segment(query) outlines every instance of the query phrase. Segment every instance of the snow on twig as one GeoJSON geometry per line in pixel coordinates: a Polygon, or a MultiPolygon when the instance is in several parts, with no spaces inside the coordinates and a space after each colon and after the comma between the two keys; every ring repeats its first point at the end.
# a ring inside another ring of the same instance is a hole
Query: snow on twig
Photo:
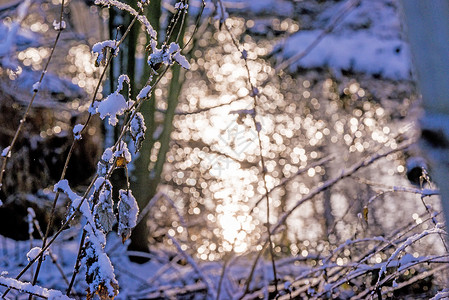
{"type": "Polygon", "coordinates": [[[53,24],[54,29],[57,31],[58,31],[62,30],[66,28],[66,24],[65,21],[57,22],[59,21],[54,20],[52,26],[53,24]]]}
{"type": "Polygon", "coordinates": [[[0,275],[0,285],[10,288],[25,292],[31,295],[38,296],[45,299],[52,300],[68,300],[73,299],[63,295],[59,290],[48,289],[37,285],[33,285],[29,282],[24,282],[11,278],[6,278],[0,275]]]}
{"type": "Polygon", "coordinates": [[[147,61],[150,66],[155,73],[162,63],[163,64],[169,66],[176,62],[181,66],[186,69],[190,69],[190,65],[186,58],[182,55],[180,53],[181,50],[178,44],[173,42],[168,46],[164,45],[161,49],[158,49],[156,41],[152,40],[150,44],[152,50],[152,54],[150,54],[147,61]]]}
{"type": "Polygon", "coordinates": [[[124,82],[130,83],[129,77],[122,74],[118,80],[118,85],[117,89],[103,100],[99,102],[94,103],[91,110],[92,113],[99,113],[102,120],[107,116],[109,116],[109,125],[116,126],[118,122],[118,116],[122,115],[131,105],[130,101],[126,101],[125,97],[119,93],[122,91],[124,82]]]}
{"type": "Polygon", "coordinates": [[[143,87],[137,96],[137,100],[140,100],[148,97],[150,92],[152,88],[153,87],[149,85],[145,85],[147,86],[143,87]]]}
{"type": "Polygon", "coordinates": [[[84,125],[80,124],[78,124],[74,126],[73,131],[74,137],[76,140],[80,140],[82,138],[81,133],[84,128],[84,125]]]}
{"type": "MultiPolygon", "coordinates": [[[[30,249],[26,255],[27,256],[27,260],[30,261],[34,260],[39,254],[42,250],[40,247],[32,247],[34,248],[30,249]]],[[[49,254],[48,251],[47,249],[42,256],[44,257],[49,254]]]]}
{"type": "Polygon", "coordinates": [[[436,300],[445,299],[449,298],[449,288],[446,288],[438,292],[435,296],[430,299],[431,300],[436,300]]]}
{"type": "Polygon", "coordinates": [[[92,48],[92,52],[97,54],[98,55],[95,61],[95,66],[105,65],[106,61],[106,51],[108,48],[111,49],[112,53],[113,56],[117,56],[119,51],[119,47],[117,45],[117,41],[113,40],[106,40],[104,41],[95,43],[92,48]]]}
{"type": "Polygon", "coordinates": [[[145,27],[146,31],[150,36],[153,40],[157,38],[157,33],[153,28],[148,20],[145,16],[138,13],[135,9],[130,6],[129,5],[117,0],[95,0],[95,4],[97,5],[112,6],[116,7],[121,10],[127,11],[132,15],[137,17],[139,21],[145,27]]]}
{"type": "Polygon", "coordinates": [[[406,248],[415,242],[419,240],[428,235],[437,233],[438,234],[446,234],[446,232],[442,229],[443,225],[441,224],[436,224],[438,225],[433,228],[428,230],[424,230],[423,232],[416,234],[408,238],[403,244],[399,246],[389,258],[386,263],[382,266],[379,272],[379,277],[376,286],[378,286],[383,274],[386,272],[387,268],[392,261],[406,248]]]}
{"type": "Polygon", "coordinates": [[[1,157],[10,157],[11,155],[11,150],[10,152],[11,146],[8,146],[2,150],[1,157]]]}

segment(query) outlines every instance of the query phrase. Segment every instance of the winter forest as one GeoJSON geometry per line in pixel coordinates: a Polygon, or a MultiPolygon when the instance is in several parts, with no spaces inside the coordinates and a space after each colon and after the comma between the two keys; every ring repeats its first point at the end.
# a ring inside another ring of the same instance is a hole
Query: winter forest
{"type": "Polygon", "coordinates": [[[445,220],[449,215],[449,102],[449,1],[443,0],[0,0],[0,292],[3,299],[376,299],[449,299],[449,249],[445,220]]]}

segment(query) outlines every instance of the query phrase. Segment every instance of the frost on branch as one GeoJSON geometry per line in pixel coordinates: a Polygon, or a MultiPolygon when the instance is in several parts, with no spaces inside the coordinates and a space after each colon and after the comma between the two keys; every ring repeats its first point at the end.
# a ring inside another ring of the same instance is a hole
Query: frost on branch
{"type": "Polygon", "coordinates": [[[153,53],[149,55],[148,59],[148,63],[154,72],[159,68],[161,64],[172,65],[175,61],[185,69],[190,69],[190,65],[186,58],[182,55],[180,53],[181,50],[178,44],[172,42],[168,47],[164,45],[161,50],[156,47],[156,41],[151,41],[150,45],[153,53]]]}
{"type": "Polygon", "coordinates": [[[136,200],[132,194],[130,190],[120,190],[119,192],[120,196],[120,200],[118,204],[119,218],[118,230],[118,234],[122,237],[122,243],[130,237],[132,229],[136,226],[137,222],[137,217],[139,210],[136,200]]]}
{"type": "Polygon", "coordinates": [[[68,212],[67,216],[69,216],[75,212],[78,207],[81,203],[82,199],[82,197],[81,197],[72,191],[68,184],[68,180],[64,179],[55,184],[54,189],[55,192],[61,192],[66,194],[71,202],[70,204],[70,208],[68,212]]]}
{"type": "Polygon", "coordinates": [[[98,67],[101,65],[105,66],[106,60],[106,50],[109,48],[112,52],[115,57],[118,53],[119,49],[117,46],[117,42],[114,40],[108,40],[94,44],[92,48],[92,52],[97,53],[98,55],[95,62],[95,66],[98,67]]]}
{"type": "Polygon", "coordinates": [[[123,84],[125,81],[128,85],[130,84],[130,80],[128,76],[125,74],[123,74],[119,76],[118,81],[117,91],[121,91],[123,88],[123,84]]]}
{"type": "Polygon", "coordinates": [[[109,180],[103,180],[104,182],[100,191],[96,191],[98,194],[98,199],[93,211],[94,217],[97,227],[101,229],[105,234],[111,231],[114,224],[116,220],[113,210],[113,205],[114,205],[112,197],[112,185],[109,180]]]}
{"type": "Polygon", "coordinates": [[[148,85],[143,88],[142,89],[137,96],[137,100],[138,100],[148,97],[152,87],[149,85],[148,85]]]}
{"type": "Polygon", "coordinates": [[[101,246],[88,238],[84,248],[82,261],[86,268],[86,283],[88,284],[87,293],[87,299],[93,299],[95,294],[97,294],[101,300],[113,299],[118,294],[119,286],[114,274],[114,269],[108,256],[104,252],[101,246]]]}
{"type": "Polygon", "coordinates": [[[130,124],[130,130],[131,136],[135,143],[135,152],[137,153],[140,149],[145,138],[145,134],[146,128],[144,119],[143,115],[139,112],[137,113],[136,113],[130,124]]]}
{"type": "Polygon", "coordinates": [[[188,4],[185,4],[181,2],[177,2],[179,3],[176,3],[174,7],[179,10],[183,9],[187,10],[188,8],[188,4]]]}
{"type": "Polygon", "coordinates": [[[3,272],[0,278],[0,285],[6,286],[20,291],[24,291],[30,294],[38,295],[49,300],[69,300],[73,299],[65,295],[61,292],[57,290],[48,289],[37,285],[34,285],[29,282],[24,282],[11,278],[7,278],[3,277],[3,272]]]}
{"type": "Polygon", "coordinates": [[[11,146],[9,146],[7,147],[2,150],[1,157],[11,157],[11,150],[10,152],[11,146]]]}
{"type": "MultiPolygon", "coordinates": [[[[134,9],[130,6],[124,3],[117,0],[95,0],[95,4],[97,5],[114,6],[119,9],[121,10],[128,11],[131,15],[136,16],[140,23],[145,26],[146,32],[151,36],[152,40],[157,38],[157,33],[153,28],[148,20],[144,15],[140,14],[134,9]]],[[[149,1],[142,1],[144,3],[149,1]]]]}
{"type": "MultiPolygon", "coordinates": [[[[42,249],[43,248],[38,247],[34,247],[26,254],[28,262],[29,261],[35,260],[38,256],[42,249]]],[[[46,250],[43,254],[43,259],[47,254],[48,256],[48,250],[46,250]]]]}
{"type": "Polygon", "coordinates": [[[123,88],[123,82],[131,83],[127,75],[120,75],[118,82],[118,86],[116,91],[111,94],[104,100],[98,103],[94,103],[95,112],[100,114],[100,118],[103,119],[107,116],[109,116],[109,124],[113,126],[117,124],[118,120],[117,116],[121,115],[128,109],[129,105],[125,99],[123,95],[120,94],[120,92],[123,88]]]}

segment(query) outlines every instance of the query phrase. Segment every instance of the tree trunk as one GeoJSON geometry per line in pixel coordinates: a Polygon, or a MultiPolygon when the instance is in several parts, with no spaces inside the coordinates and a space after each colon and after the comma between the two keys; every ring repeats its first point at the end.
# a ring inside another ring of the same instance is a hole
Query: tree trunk
{"type": "MultiPolygon", "coordinates": [[[[150,99],[142,104],[140,111],[144,117],[147,128],[145,135],[145,139],[142,144],[138,157],[135,161],[135,168],[131,176],[137,179],[131,182],[131,188],[141,210],[145,207],[148,202],[148,195],[155,193],[151,191],[150,185],[149,170],[151,152],[154,144],[153,135],[157,125],[155,122],[156,100],[153,94],[150,99]]],[[[149,252],[149,230],[145,219],[138,224],[134,229],[131,236],[131,242],[128,250],[144,252],[149,252]]],[[[152,0],[147,8],[147,16],[155,31],[159,34],[160,25],[161,7],[161,0],[152,0]]],[[[149,65],[144,60],[144,72],[141,78],[134,78],[133,83],[134,91],[138,85],[144,86],[150,75],[149,65]]],[[[135,262],[143,263],[149,260],[143,257],[131,256],[130,259],[135,262]]]]}
{"type": "MultiPolygon", "coordinates": [[[[157,126],[154,122],[155,106],[155,99],[154,97],[148,102],[143,105],[141,111],[149,125],[145,140],[140,151],[140,155],[135,164],[136,168],[133,174],[137,179],[131,187],[141,209],[145,207],[149,201],[156,193],[161,177],[166,160],[166,155],[169,150],[170,137],[173,129],[173,121],[183,81],[182,76],[183,73],[179,65],[175,64],[171,67],[172,77],[170,82],[167,100],[167,109],[164,116],[163,124],[163,130],[159,138],[154,139],[153,134],[157,126]],[[156,140],[160,142],[160,147],[157,155],[157,159],[153,169],[149,170],[151,152],[156,140]]],[[[149,232],[146,222],[142,221],[134,230],[131,237],[131,243],[129,247],[130,250],[142,251],[149,252],[148,242],[149,238],[149,232]]],[[[181,47],[185,29],[186,21],[182,28],[176,28],[174,32],[181,31],[179,43],[181,47]]],[[[160,3],[152,2],[155,8],[160,10],[160,3]]],[[[141,258],[131,257],[135,261],[142,261],[141,258]]],[[[160,19],[156,14],[153,18],[158,21],[160,19]]],[[[149,6],[150,12],[152,8],[149,6]]]]}

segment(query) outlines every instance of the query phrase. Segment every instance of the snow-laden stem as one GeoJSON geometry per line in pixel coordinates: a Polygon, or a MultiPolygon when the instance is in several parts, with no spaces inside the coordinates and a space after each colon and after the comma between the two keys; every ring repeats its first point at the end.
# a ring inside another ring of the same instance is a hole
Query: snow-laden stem
{"type": "MultiPolygon", "coordinates": [[[[62,231],[70,222],[75,217],[76,211],[78,211],[83,204],[91,190],[98,176],[97,174],[91,182],[73,213],[68,216],[66,220],[48,243],[46,241],[53,217],[57,201],[59,197],[59,190],[55,195],[52,208],[51,219],[48,224],[46,237],[44,237],[43,247],[39,254],[27,264],[17,276],[16,279],[19,279],[38,259],[41,261],[44,252],[56,239],[62,231]]],[[[133,112],[129,118],[124,123],[118,139],[114,146],[112,147],[113,151],[117,148],[128,129],[131,121],[139,110],[143,102],[149,98],[154,90],[154,88],[168,69],[168,66],[157,78],[150,91],[148,91],[147,96],[135,102],[133,106],[129,109],[133,112]]],[[[103,78],[105,75],[107,68],[112,60],[113,56],[110,55],[101,74],[92,99],[91,106],[93,106],[100,86],[103,78]]],[[[68,153],[61,177],[61,181],[65,177],[65,173],[72,154],[73,152],[74,146],[77,140],[74,140],[68,153]]],[[[136,15],[122,37],[116,45],[118,48],[126,37],[137,18],[136,15]]],[[[83,126],[83,128],[79,134],[81,135],[87,128],[87,126],[93,114],[89,112],[87,120],[83,126]]],[[[106,177],[109,178],[113,172],[116,161],[116,157],[111,167],[108,171],[106,177]]],[[[11,290],[7,289],[3,295],[3,297],[11,290]]],[[[37,278],[37,272],[35,278],[37,278]]]]}
{"type": "MultiPolygon", "coordinates": [[[[434,274],[440,272],[447,270],[449,268],[448,263],[447,257],[441,260],[438,258],[429,257],[431,258],[421,260],[421,261],[412,264],[408,264],[406,268],[410,268],[418,264],[442,263],[442,265],[433,269],[427,271],[420,274],[415,275],[408,280],[404,282],[399,283],[394,287],[385,287],[380,291],[382,295],[384,295],[396,290],[399,290],[425,278],[430,277],[434,274]]],[[[391,281],[403,272],[395,272],[390,274],[383,279],[380,283],[382,285],[386,283],[391,281]]],[[[361,299],[367,299],[368,294],[372,293],[372,289],[366,289],[358,295],[353,298],[354,300],[361,299]]],[[[342,281],[340,285],[345,284],[342,281]]]]}
{"type": "MultiPolygon", "coordinates": [[[[430,207],[425,203],[425,198],[426,196],[422,194],[420,198],[422,203],[432,222],[434,226],[437,226],[438,223],[435,217],[434,216],[434,212],[432,212],[430,207]]],[[[449,250],[447,245],[447,241],[445,237],[444,238],[442,233],[438,233],[439,236],[446,251],[446,253],[449,253],[449,250]]]]}
{"type": "MultiPolygon", "coordinates": [[[[421,225],[416,223],[418,222],[413,221],[408,224],[398,229],[391,233],[389,237],[384,239],[390,242],[386,243],[381,243],[377,246],[361,255],[358,261],[358,265],[356,265],[354,269],[358,268],[360,264],[364,264],[366,262],[375,255],[391,247],[395,247],[398,244],[406,240],[406,234],[411,232],[421,225]]],[[[424,219],[423,222],[426,222],[430,219],[424,219]]],[[[425,214],[423,214],[419,217],[424,217],[425,214]]]]}
{"type": "MultiPolygon", "coordinates": [[[[378,272],[383,264],[377,264],[373,266],[368,265],[367,261],[375,255],[381,253],[389,249],[394,249],[399,244],[403,244],[409,238],[405,235],[420,226],[414,221],[400,228],[399,228],[383,239],[379,239],[380,243],[372,249],[354,259],[355,262],[340,266],[335,264],[323,261],[323,266],[316,267],[307,272],[303,272],[300,276],[296,277],[293,283],[294,285],[306,279],[313,283],[314,287],[322,283],[322,287],[327,286],[320,274],[326,270],[328,278],[336,278],[332,284],[338,283],[343,284],[349,280],[355,279],[368,273],[378,272]]],[[[429,256],[401,266],[399,272],[405,271],[408,268],[416,264],[421,264],[433,262],[438,263],[438,262],[447,261],[447,254],[440,256],[429,256]]],[[[297,287],[293,294],[298,295],[308,290],[311,285],[306,285],[301,287],[297,287]]],[[[381,283],[391,280],[399,274],[397,272],[389,275],[389,280],[383,279],[381,283]]],[[[315,298],[321,298],[325,293],[324,291],[322,294],[318,294],[315,298]]],[[[429,221],[431,218],[423,219],[423,223],[429,221]]],[[[327,285],[330,289],[331,286],[335,289],[339,286],[327,285]]],[[[419,217],[425,218],[426,212],[419,217]]],[[[312,259],[320,260],[320,256],[312,259]]],[[[362,295],[367,295],[363,291],[362,295]]],[[[347,242],[342,245],[350,243],[347,242]]],[[[281,297],[280,299],[285,299],[281,297]]]]}
{"type": "Polygon", "coordinates": [[[374,289],[378,289],[381,283],[381,279],[382,277],[386,272],[387,268],[392,261],[407,247],[426,236],[437,233],[438,234],[447,234],[445,231],[440,228],[442,226],[439,224],[433,228],[429,230],[425,230],[422,232],[412,236],[407,239],[402,245],[397,248],[387,261],[382,267],[379,272],[378,279],[374,289]]]}
{"type": "MultiPolygon", "coordinates": [[[[44,238],[43,237],[42,248],[46,247],[46,242],[54,219],[56,206],[57,202],[59,198],[59,190],[55,195],[49,220],[44,238]]],[[[93,97],[91,102],[91,106],[94,104],[97,94],[102,82],[102,80],[113,57],[112,53],[108,59],[106,64],[101,74],[94,92],[93,97]]],[[[76,142],[80,139],[74,139],[72,143],[68,154],[66,158],[60,180],[63,180],[65,177],[66,171],[72,155],[76,142]]],[[[117,42],[116,47],[118,48],[125,39],[137,19],[139,14],[137,14],[133,19],[121,39],[117,42]]],[[[40,267],[42,263],[42,256],[40,256],[36,270],[36,273],[33,279],[33,284],[36,282],[39,275],[40,267]]],[[[87,128],[92,116],[90,111],[88,117],[84,124],[82,129],[78,134],[80,137],[87,128]]],[[[63,5],[62,5],[60,21],[62,21],[62,17],[63,5]]],[[[61,31],[62,30],[58,31],[58,36],[61,31]]],[[[75,272],[73,276],[77,276],[75,272]]],[[[70,293],[71,287],[68,290],[70,293]]],[[[5,296],[8,291],[4,293],[5,296]]],[[[71,280],[74,281],[74,278],[71,280]]]]}
{"type": "Polygon", "coordinates": [[[49,289],[34,285],[28,282],[22,282],[15,279],[9,278],[5,278],[0,276],[0,285],[3,286],[8,287],[8,290],[15,289],[24,292],[28,294],[32,297],[32,296],[36,296],[40,297],[44,299],[55,300],[68,300],[73,299],[63,295],[60,291],[49,289]]]}

